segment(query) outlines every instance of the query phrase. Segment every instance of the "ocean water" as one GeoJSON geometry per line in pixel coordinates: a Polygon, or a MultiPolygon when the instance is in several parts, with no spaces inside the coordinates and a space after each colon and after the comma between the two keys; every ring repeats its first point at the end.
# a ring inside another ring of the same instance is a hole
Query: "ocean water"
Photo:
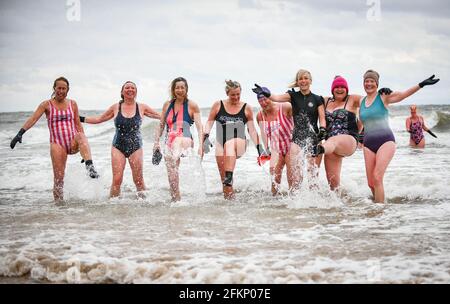
{"type": "MultiPolygon", "coordinates": [[[[423,151],[408,147],[408,134],[405,130],[405,120],[409,113],[407,106],[392,106],[390,122],[397,141],[397,151],[385,176],[386,204],[374,204],[370,199],[370,191],[366,184],[363,155],[361,150],[344,160],[341,179],[342,194],[328,191],[323,166],[320,170],[317,190],[311,190],[307,179],[298,194],[271,197],[269,168],[256,166],[256,148],[251,145],[244,156],[238,160],[235,172],[236,201],[223,200],[218,172],[213,151],[201,162],[194,152],[182,160],[180,170],[182,202],[170,203],[167,175],[164,160],[158,167],[151,164],[153,132],[158,122],[146,118],[143,125],[144,149],[144,176],[148,190],[146,199],[136,199],[130,169],[126,167],[121,199],[108,199],[111,177],[110,151],[114,130],[113,121],[98,125],[83,125],[90,142],[95,164],[101,176],[99,180],[92,180],[87,177],[79,155],[69,157],[66,171],[64,204],[55,205],[52,195],[52,169],[49,154],[49,134],[44,117],[24,135],[23,142],[12,151],[8,143],[31,113],[0,113],[0,283],[284,283],[450,283],[450,105],[419,106],[420,113],[439,139],[426,135],[427,145],[423,151]]],[[[287,183],[283,175],[282,191],[287,194],[287,183]]],[[[204,122],[208,112],[205,108],[202,113],[204,122]]]]}

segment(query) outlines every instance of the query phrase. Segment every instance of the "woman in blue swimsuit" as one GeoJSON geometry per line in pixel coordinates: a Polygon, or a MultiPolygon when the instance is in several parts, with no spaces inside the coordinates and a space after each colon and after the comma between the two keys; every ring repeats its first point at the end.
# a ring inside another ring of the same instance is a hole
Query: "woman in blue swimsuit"
{"type": "Polygon", "coordinates": [[[126,159],[128,159],[132,173],[133,179],[138,192],[138,196],[143,197],[142,191],[146,190],[143,175],[143,158],[142,139],[140,131],[143,115],[151,118],[160,119],[160,114],[148,106],[144,104],[136,102],[137,88],[133,82],[128,81],[122,86],[121,95],[122,101],[113,105],[105,112],[101,115],[96,117],[81,117],[82,122],[93,124],[98,124],[114,118],[116,130],[111,150],[113,177],[110,193],[110,197],[116,197],[120,195],[120,190],[123,178],[123,174],[126,163],[126,159]]]}
{"type": "Polygon", "coordinates": [[[388,114],[388,108],[389,104],[396,103],[401,101],[415,93],[420,89],[427,85],[433,85],[439,81],[439,79],[434,79],[434,75],[405,91],[401,92],[394,92],[389,95],[379,95],[377,91],[379,83],[379,75],[376,71],[368,70],[364,75],[364,88],[367,94],[361,101],[359,115],[364,127],[364,157],[368,184],[371,190],[376,203],[383,203],[385,199],[383,180],[384,175],[387,168],[394,155],[396,148],[394,135],[389,125],[388,114]]]}

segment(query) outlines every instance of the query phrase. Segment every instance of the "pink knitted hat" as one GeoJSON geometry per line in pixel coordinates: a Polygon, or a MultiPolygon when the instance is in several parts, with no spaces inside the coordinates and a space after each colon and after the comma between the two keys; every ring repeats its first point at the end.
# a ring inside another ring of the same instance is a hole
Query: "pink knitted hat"
{"type": "Polygon", "coordinates": [[[348,94],[349,91],[347,81],[341,76],[336,76],[334,80],[333,81],[331,88],[331,92],[333,95],[333,92],[336,87],[340,87],[340,86],[345,88],[348,94]]]}

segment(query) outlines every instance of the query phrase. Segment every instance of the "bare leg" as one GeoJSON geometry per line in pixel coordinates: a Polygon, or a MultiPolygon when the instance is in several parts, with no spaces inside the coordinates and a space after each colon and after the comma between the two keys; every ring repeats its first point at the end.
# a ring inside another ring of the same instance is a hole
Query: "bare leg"
{"type": "Polygon", "coordinates": [[[116,148],[112,147],[111,153],[112,169],[113,178],[110,193],[110,197],[118,197],[120,194],[121,190],[121,186],[123,179],[123,175],[126,163],[126,159],[125,155],[116,148]]]}
{"type": "Polygon", "coordinates": [[[135,184],[137,191],[137,195],[142,198],[145,198],[145,196],[142,192],[146,190],[145,184],[143,176],[143,149],[141,148],[133,153],[129,158],[128,161],[132,172],[133,180],[135,184]]]}
{"type": "Polygon", "coordinates": [[[376,154],[369,149],[365,147],[364,147],[363,151],[364,155],[366,174],[367,180],[368,185],[371,190],[373,197],[375,194],[374,181],[373,174],[376,162],[376,154]]]}
{"type": "Polygon", "coordinates": [[[283,167],[285,166],[285,158],[281,155],[278,153],[273,151],[272,153],[271,160],[271,176],[273,177],[272,184],[272,193],[274,196],[278,194],[281,182],[282,174],[283,167]],[[272,168],[272,161],[273,160],[274,165],[272,168]]]}
{"type": "Polygon", "coordinates": [[[350,156],[355,152],[357,147],[357,143],[354,137],[348,135],[342,134],[344,135],[340,135],[334,136],[328,139],[325,143],[321,144],[325,150],[325,155],[330,155],[334,153],[341,156],[350,156]]]}
{"type": "Polygon", "coordinates": [[[288,164],[287,164],[290,169],[292,179],[292,185],[290,189],[292,191],[298,190],[303,179],[302,168],[303,157],[303,153],[298,145],[294,143],[292,143],[290,148],[289,155],[289,160],[288,164]]]}
{"type": "Polygon", "coordinates": [[[92,157],[89,144],[86,136],[82,133],[77,133],[74,138],[71,145],[71,153],[69,154],[75,154],[79,152],[80,152],[81,156],[84,160],[92,160],[92,157]]]}
{"type": "Polygon", "coordinates": [[[181,198],[179,188],[179,173],[178,169],[179,169],[180,160],[179,158],[177,159],[170,155],[167,155],[165,158],[166,167],[168,172],[168,176],[170,191],[170,193],[172,201],[179,201],[181,198]]]}
{"type": "Polygon", "coordinates": [[[387,168],[395,153],[396,147],[394,142],[385,142],[379,149],[376,155],[375,167],[373,172],[374,188],[374,201],[377,203],[383,203],[385,200],[384,186],[383,181],[385,172],[387,168]]]}
{"type": "Polygon", "coordinates": [[[180,201],[181,197],[179,185],[179,174],[180,158],[183,152],[192,147],[193,147],[193,143],[192,139],[184,137],[177,137],[172,144],[171,148],[167,148],[167,153],[165,157],[166,167],[168,172],[168,176],[170,191],[171,198],[173,202],[180,201]]]}
{"type": "Polygon", "coordinates": [[[327,179],[330,186],[331,190],[334,190],[339,187],[340,183],[340,177],[342,161],[343,157],[335,154],[334,152],[333,154],[331,154],[325,155],[324,161],[327,179]]]}
{"type": "Polygon", "coordinates": [[[289,165],[290,163],[290,153],[288,152],[284,157],[284,162],[286,166],[286,172],[289,189],[291,189],[293,184],[293,175],[291,166],[289,165]]]}
{"type": "Polygon", "coordinates": [[[63,201],[63,194],[64,180],[65,170],[67,158],[67,153],[64,147],[57,144],[52,143],[50,147],[50,151],[52,162],[54,177],[53,195],[55,202],[59,202],[63,201]]]}

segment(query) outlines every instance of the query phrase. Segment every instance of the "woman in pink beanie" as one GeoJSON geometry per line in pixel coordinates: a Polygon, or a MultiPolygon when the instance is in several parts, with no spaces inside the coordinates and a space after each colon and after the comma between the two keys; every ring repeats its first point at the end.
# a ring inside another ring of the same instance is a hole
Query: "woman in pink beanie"
{"type": "Polygon", "coordinates": [[[326,141],[322,144],[318,145],[316,149],[316,153],[325,155],[324,161],[327,179],[331,189],[333,190],[339,187],[340,181],[340,175],[343,158],[352,155],[356,150],[358,146],[358,135],[363,126],[357,122],[357,115],[359,107],[360,95],[349,95],[349,90],[347,82],[342,76],[336,76],[332,83],[331,89],[332,97],[324,97],[325,114],[327,125],[327,132],[326,141]]]}

